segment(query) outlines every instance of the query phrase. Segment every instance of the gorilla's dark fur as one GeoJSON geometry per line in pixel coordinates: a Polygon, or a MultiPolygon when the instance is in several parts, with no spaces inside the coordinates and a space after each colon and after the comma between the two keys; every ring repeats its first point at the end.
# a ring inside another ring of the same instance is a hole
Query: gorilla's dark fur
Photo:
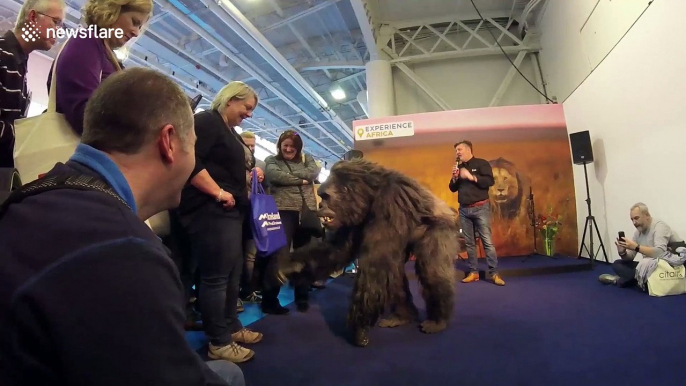
{"type": "Polygon", "coordinates": [[[310,283],[342,269],[358,258],[359,271],[356,277],[347,322],[354,335],[354,343],[364,347],[368,342],[366,331],[375,325],[387,306],[391,308],[391,315],[378,324],[383,327],[393,327],[408,323],[418,318],[418,311],[413,303],[404,267],[411,253],[416,257],[415,267],[427,308],[427,319],[421,325],[422,332],[435,333],[446,328],[452,313],[455,287],[454,258],[459,251],[459,219],[448,205],[414,180],[398,172],[362,159],[342,161],[334,165],[328,178],[318,191],[322,201],[319,213],[320,217],[332,219],[325,223],[327,234],[325,240],[314,242],[292,253],[289,261],[281,269],[293,283],[310,283]]]}

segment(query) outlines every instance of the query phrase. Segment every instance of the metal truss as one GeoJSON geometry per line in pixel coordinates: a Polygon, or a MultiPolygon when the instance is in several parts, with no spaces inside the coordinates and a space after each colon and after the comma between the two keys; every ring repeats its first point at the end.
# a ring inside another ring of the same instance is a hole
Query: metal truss
{"type": "Polygon", "coordinates": [[[517,54],[522,51],[531,52],[539,51],[540,47],[538,40],[528,35],[526,39],[520,39],[508,30],[513,19],[505,17],[477,19],[455,17],[427,20],[419,20],[413,23],[390,23],[381,25],[377,45],[382,51],[389,53],[392,57],[391,63],[405,63],[444,59],[471,57],[489,55],[503,55],[496,41],[500,44],[507,54],[517,54]],[[487,29],[490,29],[497,38],[495,41],[487,29]]]}
{"type": "MultiPolygon", "coordinates": [[[[536,53],[541,48],[537,33],[529,32],[525,38],[521,39],[509,31],[513,18],[500,15],[487,15],[482,19],[475,15],[466,15],[462,17],[454,16],[412,21],[382,24],[377,38],[376,45],[384,56],[407,76],[432,100],[443,110],[450,110],[451,106],[414,72],[406,64],[418,62],[495,55],[516,55],[513,67],[509,69],[500,86],[493,97],[489,106],[495,106],[499,104],[516,73],[515,67],[520,67],[525,56],[530,53],[534,67],[535,79],[540,90],[542,83],[536,53]]],[[[541,103],[545,103],[545,98],[541,97],[541,103]]]]}

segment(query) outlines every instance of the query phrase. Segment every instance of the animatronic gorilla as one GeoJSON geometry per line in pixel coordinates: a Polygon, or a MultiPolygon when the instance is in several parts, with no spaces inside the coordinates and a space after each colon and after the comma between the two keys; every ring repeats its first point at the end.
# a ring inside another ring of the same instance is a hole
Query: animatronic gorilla
{"type": "Polygon", "coordinates": [[[347,322],[354,335],[354,344],[365,347],[369,342],[365,332],[375,324],[388,305],[392,314],[378,324],[382,327],[396,327],[418,319],[418,311],[413,303],[404,267],[411,253],[416,257],[415,267],[427,308],[427,320],[420,324],[424,333],[436,333],[446,328],[452,313],[455,287],[454,258],[459,251],[459,219],[447,204],[409,177],[366,160],[357,159],[350,161],[339,161],[331,170],[330,175],[317,191],[322,200],[318,215],[323,218],[327,233],[324,240],[314,242],[293,252],[280,269],[293,283],[310,283],[349,266],[357,257],[360,271],[356,276],[347,322]]]}

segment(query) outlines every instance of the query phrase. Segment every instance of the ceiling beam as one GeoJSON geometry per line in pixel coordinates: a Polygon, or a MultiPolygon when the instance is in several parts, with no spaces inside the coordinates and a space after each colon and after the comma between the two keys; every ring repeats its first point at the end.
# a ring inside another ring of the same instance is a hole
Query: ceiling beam
{"type": "MultiPolygon", "coordinates": [[[[471,49],[460,51],[452,51],[413,55],[396,58],[391,60],[391,63],[416,63],[428,61],[474,57],[485,56],[501,55],[504,53],[497,47],[493,48],[485,48],[471,49]]],[[[506,46],[502,48],[508,55],[517,54],[522,51],[535,52],[539,50],[539,47],[533,46],[506,46]]]]}
{"type": "Polygon", "coordinates": [[[286,26],[295,21],[299,19],[317,12],[327,7],[336,3],[342,0],[329,0],[312,7],[305,10],[292,15],[283,20],[261,29],[262,32],[265,33],[278,28],[286,26]]]}
{"type": "Polygon", "coordinates": [[[514,77],[517,72],[517,70],[521,65],[523,60],[527,53],[526,51],[520,51],[514,61],[512,67],[510,67],[506,75],[498,89],[495,94],[489,106],[489,107],[498,106],[509,86],[514,77]]]}
{"type": "MultiPolygon", "coordinates": [[[[395,63],[396,67],[400,69],[406,75],[423,91],[442,109],[445,111],[453,110],[452,109],[445,100],[438,95],[428,84],[410,69],[405,63],[399,62],[400,63],[395,63]]],[[[397,57],[388,47],[384,47],[383,52],[388,55],[392,58],[397,57]]]]}
{"type": "Polygon", "coordinates": [[[532,53],[530,56],[534,69],[534,78],[536,82],[537,88],[543,92],[543,94],[539,93],[539,99],[541,104],[547,104],[547,96],[546,98],[547,93],[544,81],[542,77],[542,73],[541,71],[540,64],[537,57],[539,55],[536,53],[532,53]]]}
{"type": "Polygon", "coordinates": [[[375,38],[373,22],[367,9],[368,5],[366,0],[349,0],[352,6],[359,25],[364,39],[364,41],[370,55],[370,60],[379,60],[379,51],[376,42],[376,38],[375,38]]]}
{"type": "MultiPolygon", "coordinates": [[[[273,82],[265,79],[256,68],[249,65],[228,49],[228,48],[191,18],[183,13],[167,0],[155,0],[161,5],[170,13],[176,17],[180,22],[205,39],[213,45],[231,60],[247,72],[297,112],[301,113],[304,118],[312,122],[315,122],[309,115],[305,113],[289,98],[273,86],[273,82]]],[[[322,144],[323,148],[332,153],[336,154],[331,148],[322,144]]],[[[327,133],[329,132],[322,126],[318,126],[319,129],[327,133]]],[[[342,147],[344,152],[350,149],[342,147]]]]}
{"type": "MultiPolygon", "coordinates": [[[[317,61],[321,60],[317,54],[313,50],[304,37],[298,31],[293,24],[289,24],[289,27],[292,32],[300,42],[303,47],[307,50],[311,57],[317,61]]],[[[325,67],[323,70],[328,78],[331,79],[332,75],[325,67]]]]}
{"type": "Polygon", "coordinates": [[[439,107],[445,111],[453,110],[452,109],[443,98],[440,97],[432,88],[410,69],[403,63],[397,63],[396,66],[407,75],[410,79],[416,83],[418,87],[426,93],[439,107]]]}
{"type": "Polygon", "coordinates": [[[276,0],[267,0],[275,10],[279,17],[284,17],[284,12],[282,8],[279,5],[276,0]]]}
{"type": "MultiPolygon", "coordinates": [[[[207,104],[210,104],[215,96],[208,91],[196,86],[193,79],[187,79],[184,77],[174,73],[173,70],[166,67],[150,59],[146,60],[144,56],[137,52],[131,50],[127,59],[141,66],[152,68],[174,79],[186,88],[194,92],[200,92],[207,104]]],[[[277,112],[272,107],[265,104],[261,104],[261,107],[269,113],[265,114],[272,119],[270,119],[275,128],[274,120],[281,123],[290,121],[277,112]]],[[[264,131],[273,130],[273,127],[265,128],[259,126],[251,119],[247,119],[243,122],[255,127],[259,127],[264,131]]],[[[328,150],[331,154],[337,154],[320,142],[315,138],[311,138],[325,150],[328,150]]]]}
{"type": "MultiPolygon", "coordinates": [[[[145,32],[158,39],[168,46],[172,49],[185,56],[194,60],[195,56],[176,43],[175,43],[151,30],[145,32]]],[[[220,79],[226,84],[232,80],[222,75],[222,71],[206,62],[202,62],[196,59],[196,63],[200,65],[220,79]]],[[[269,102],[265,99],[261,99],[261,106],[263,107],[277,118],[280,122],[287,122],[290,121],[270,106],[265,103],[269,102]]],[[[331,153],[336,154],[333,150],[329,148],[324,144],[314,138],[311,138],[320,146],[331,153]]],[[[279,98],[274,98],[273,101],[282,100],[279,98]]]]}
{"type": "MultiPolygon", "coordinates": [[[[474,10],[470,12],[465,12],[457,14],[453,13],[435,17],[423,18],[395,21],[389,20],[380,22],[380,24],[389,25],[397,29],[405,29],[425,25],[446,24],[457,20],[470,21],[477,21],[482,19],[474,10]]],[[[502,18],[510,16],[510,12],[506,10],[499,11],[491,11],[481,12],[484,18],[502,18]]]]}
{"type": "MultiPolygon", "coordinates": [[[[199,0],[212,11],[230,28],[238,35],[297,90],[317,109],[334,121],[332,125],[352,144],[353,140],[352,131],[348,125],[331,109],[321,95],[314,90],[306,81],[280,53],[231,2],[223,0],[218,4],[211,0],[199,0]]],[[[341,140],[331,137],[334,141],[338,142],[341,140]]],[[[351,148],[344,145],[347,151],[351,148]]]]}
{"type": "Polygon", "coordinates": [[[326,69],[365,69],[365,64],[360,61],[332,61],[328,62],[312,62],[299,64],[294,67],[299,71],[312,71],[326,69]]]}
{"type": "Polygon", "coordinates": [[[332,82],[337,83],[344,82],[351,79],[356,78],[362,75],[365,75],[366,71],[367,70],[363,70],[350,75],[345,76],[341,78],[335,80],[332,82]]]}

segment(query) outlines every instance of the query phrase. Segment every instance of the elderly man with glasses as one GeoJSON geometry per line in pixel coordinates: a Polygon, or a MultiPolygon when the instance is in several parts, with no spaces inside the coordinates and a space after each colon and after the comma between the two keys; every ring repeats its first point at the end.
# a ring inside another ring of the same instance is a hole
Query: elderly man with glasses
{"type": "Polygon", "coordinates": [[[55,43],[56,33],[47,34],[49,30],[56,30],[61,28],[65,13],[65,4],[63,0],[26,0],[19,13],[14,30],[8,31],[0,36],[0,168],[13,168],[14,126],[14,121],[26,116],[30,103],[30,94],[27,86],[26,77],[29,55],[34,50],[49,51],[55,43]]]}

